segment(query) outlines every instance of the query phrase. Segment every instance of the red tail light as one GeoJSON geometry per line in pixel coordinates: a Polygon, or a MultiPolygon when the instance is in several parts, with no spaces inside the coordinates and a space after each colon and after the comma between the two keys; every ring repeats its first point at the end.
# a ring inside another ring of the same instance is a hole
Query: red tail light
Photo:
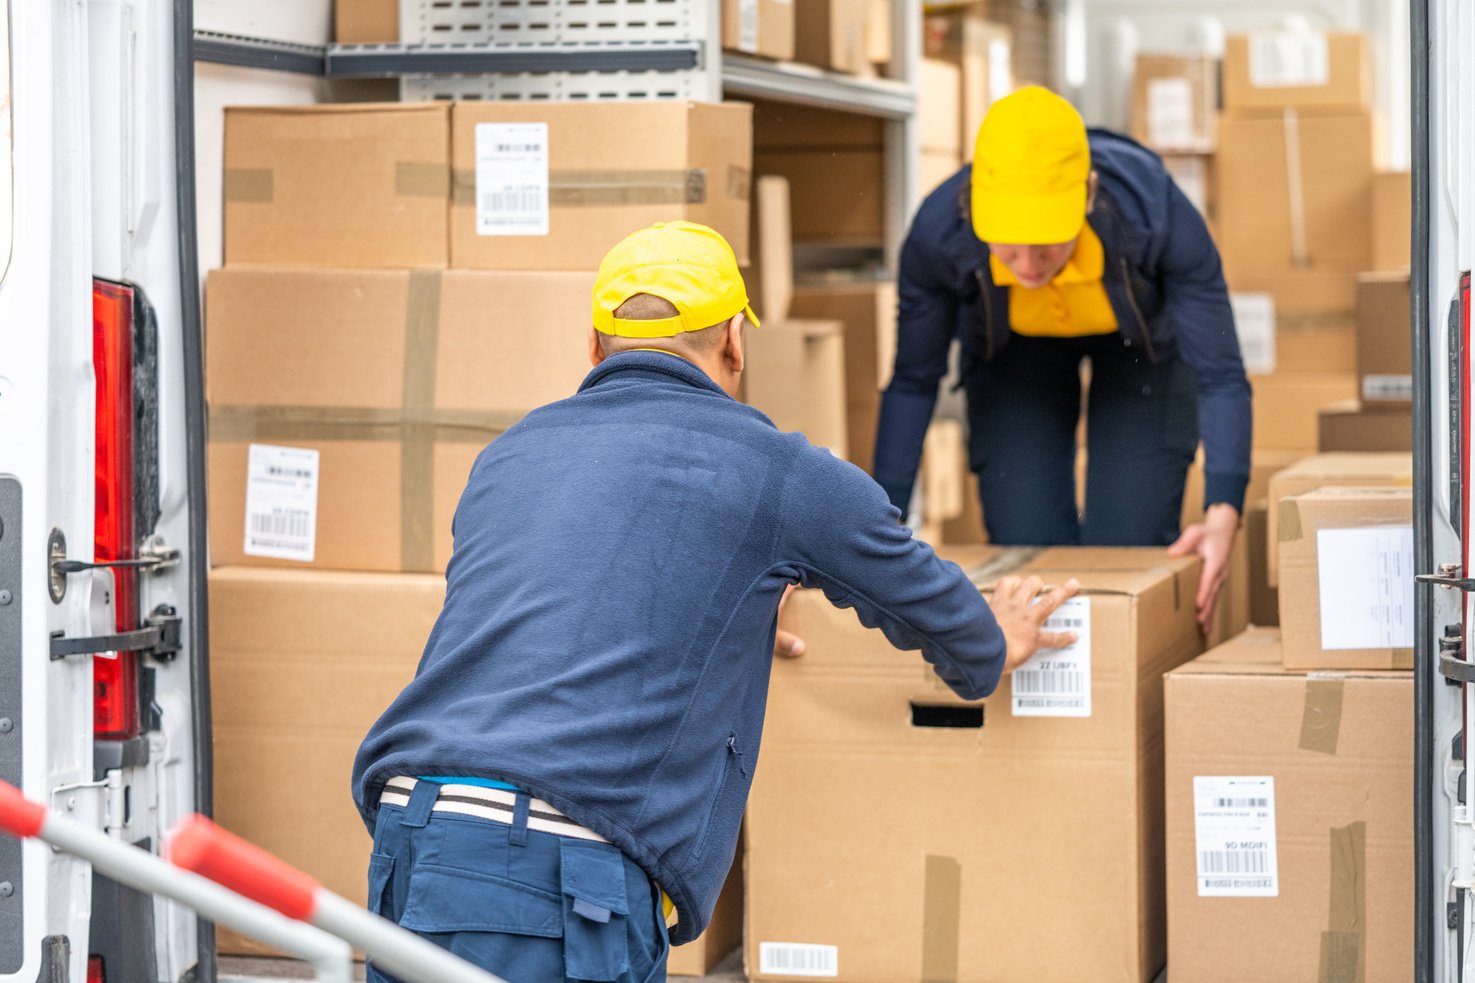
{"type": "MultiPolygon", "coordinates": [[[[133,290],[127,286],[95,279],[93,298],[93,355],[96,386],[95,525],[94,553],[98,562],[135,558],[134,477],[133,290]]],[[[103,739],[128,739],[140,733],[137,653],[121,653],[115,658],[94,658],[94,736],[103,739]]],[[[137,573],[127,568],[113,568],[116,631],[127,631],[138,627],[137,573]]]]}
{"type": "Polygon", "coordinates": [[[88,961],[87,976],[87,983],[106,983],[106,975],[102,956],[91,956],[88,961]]]}

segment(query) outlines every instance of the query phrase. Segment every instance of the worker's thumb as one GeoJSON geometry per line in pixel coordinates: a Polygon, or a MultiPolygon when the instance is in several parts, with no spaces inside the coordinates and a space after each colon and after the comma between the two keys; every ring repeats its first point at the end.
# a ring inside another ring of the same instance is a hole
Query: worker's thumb
{"type": "Polygon", "coordinates": [[[797,636],[785,631],[780,630],[777,634],[775,641],[775,653],[780,656],[788,658],[798,657],[804,653],[806,644],[797,636]]]}
{"type": "Polygon", "coordinates": [[[1193,524],[1186,528],[1175,542],[1167,548],[1170,556],[1181,556],[1189,554],[1196,550],[1206,534],[1206,530],[1204,524],[1193,524]]]}

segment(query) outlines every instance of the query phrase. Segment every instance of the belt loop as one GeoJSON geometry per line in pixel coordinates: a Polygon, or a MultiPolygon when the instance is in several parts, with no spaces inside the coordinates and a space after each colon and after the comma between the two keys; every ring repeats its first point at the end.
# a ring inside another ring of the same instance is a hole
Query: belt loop
{"type": "Polygon", "coordinates": [[[439,783],[419,779],[411,791],[405,813],[401,820],[401,827],[422,828],[427,825],[441,789],[439,783]]]}
{"type": "Polygon", "coordinates": [[[528,838],[528,821],[530,809],[530,797],[527,793],[519,791],[515,795],[514,816],[511,825],[510,843],[515,846],[525,846],[528,838]]]}

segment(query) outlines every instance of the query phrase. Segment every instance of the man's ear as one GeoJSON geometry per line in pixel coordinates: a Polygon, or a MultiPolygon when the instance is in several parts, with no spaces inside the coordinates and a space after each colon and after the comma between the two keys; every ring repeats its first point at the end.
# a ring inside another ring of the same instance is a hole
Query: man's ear
{"type": "Polygon", "coordinates": [[[729,369],[735,374],[741,374],[745,366],[745,344],[744,333],[745,317],[740,312],[727,323],[723,347],[723,356],[729,369]]]}
{"type": "Polygon", "coordinates": [[[598,367],[606,357],[600,343],[600,333],[591,325],[588,336],[588,353],[591,367],[598,367]]]}
{"type": "Polygon", "coordinates": [[[1097,171],[1093,169],[1089,174],[1088,178],[1086,212],[1090,213],[1094,206],[1098,188],[1098,175],[1097,171]]]}

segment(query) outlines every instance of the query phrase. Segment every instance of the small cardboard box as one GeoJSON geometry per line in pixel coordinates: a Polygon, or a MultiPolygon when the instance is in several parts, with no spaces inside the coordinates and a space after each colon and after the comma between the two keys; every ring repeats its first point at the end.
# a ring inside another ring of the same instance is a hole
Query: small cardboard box
{"type": "Polygon", "coordinates": [[[877,245],[884,239],[884,155],[881,149],[838,147],[831,149],[760,150],[755,153],[754,163],[757,174],[785,176],[791,184],[793,233],[796,241],[837,245],[877,245]]]}
{"type": "Polygon", "coordinates": [[[360,44],[393,43],[399,40],[399,0],[334,0],[334,36],[338,44],[360,44]]]}
{"type": "Polygon", "coordinates": [[[873,36],[880,26],[871,0],[794,0],[796,35],[794,59],[802,63],[851,74],[865,76],[875,74],[871,58],[880,39],[873,36]]]}
{"type": "Polygon", "coordinates": [[[1275,271],[1304,269],[1364,271],[1372,261],[1373,122],[1367,111],[1330,115],[1315,115],[1289,111],[1271,116],[1228,116],[1221,122],[1216,168],[1217,200],[1222,206],[1216,220],[1218,243],[1226,266],[1233,271],[1275,271]]]}
{"type": "Polygon", "coordinates": [[[882,393],[876,381],[881,370],[881,337],[894,335],[896,328],[896,289],[892,282],[802,285],[795,290],[791,306],[794,317],[804,319],[836,319],[844,325],[844,389],[848,460],[870,473],[882,393]]]}
{"type": "Polygon", "coordinates": [[[725,49],[783,61],[793,60],[795,52],[795,10],[792,0],[722,0],[723,35],[722,44],[725,49]]]}
{"type": "Polygon", "coordinates": [[[1194,56],[1139,54],[1136,59],[1131,120],[1131,135],[1141,143],[1160,152],[1205,154],[1215,150],[1217,136],[1218,64],[1216,59],[1201,55],[1194,56]]]}
{"type": "Polygon", "coordinates": [[[1414,594],[1412,499],[1410,488],[1344,487],[1329,486],[1280,500],[1278,526],[1280,613],[1285,667],[1292,669],[1396,669],[1413,668],[1414,594]]]}
{"type": "Polygon", "coordinates": [[[344,104],[282,107],[226,107],[224,143],[224,247],[226,264],[302,267],[397,268],[443,268],[447,265],[446,208],[450,188],[448,108],[440,103],[344,104]]]}
{"type": "Polygon", "coordinates": [[[1357,400],[1349,400],[1321,408],[1318,418],[1318,451],[1323,453],[1332,452],[1393,452],[1412,453],[1412,417],[1410,408],[1366,407],[1357,400]]]}
{"type": "Polygon", "coordinates": [[[1267,294],[1273,299],[1273,312],[1276,317],[1352,317],[1356,306],[1356,287],[1358,271],[1317,268],[1289,269],[1275,271],[1242,269],[1226,270],[1229,286],[1234,293],[1267,294]]]}
{"type": "Polygon", "coordinates": [[[747,332],[747,366],[743,375],[745,401],[765,413],[780,430],[803,433],[815,446],[826,448],[839,457],[847,457],[845,326],[840,320],[795,320],[784,322],[765,322],[761,328],[747,332]]]}
{"type": "Polygon", "coordinates": [[[1269,481],[1267,495],[1269,509],[1267,526],[1269,550],[1268,561],[1268,583],[1273,587],[1279,585],[1279,561],[1276,545],[1279,540],[1279,501],[1325,486],[1358,487],[1412,487],[1412,459],[1409,453],[1370,453],[1320,453],[1307,456],[1273,475],[1269,481]]]}
{"type": "Polygon", "coordinates": [[[1148,983],[1166,958],[1162,852],[1162,674],[1202,651],[1193,602],[1200,566],[1150,549],[992,550],[980,547],[951,553],[984,585],[1007,572],[1030,572],[1056,583],[1077,575],[1086,595],[1061,616],[1088,623],[1091,667],[1059,682],[1089,682],[1090,716],[1013,716],[1015,686],[1027,711],[1048,702],[1034,694],[1050,682],[1017,673],[984,702],[958,700],[914,654],[900,652],[815,590],[795,593],[786,608],[783,625],[807,641],[805,657],[774,664],[762,761],[748,805],[746,966],[753,980],[791,979],[804,957],[841,979],[868,983],[1121,980],[1148,983]],[[858,821],[856,809],[880,794],[886,805],[858,821]],[[1060,924],[1072,925],[1068,946],[1059,944],[1060,924]],[[1090,822],[1080,822],[1080,804],[1090,802],[1090,822]]]}
{"type": "Polygon", "coordinates": [[[1303,673],[1282,668],[1278,632],[1262,629],[1247,633],[1166,675],[1168,951],[1172,978],[1202,983],[1284,980],[1405,980],[1414,959],[1413,748],[1413,680],[1410,672],[1303,673]],[[1249,867],[1254,874],[1226,875],[1220,869],[1249,867]]]}
{"type": "Polygon", "coordinates": [[[1299,372],[1253,377],[1253,446],[1256,451],[1280,450],[1313,453],[1317,443],[1317,414],[1321,407],[1354,397],[1356,393],[1356,375],[1350,372],[1299,372]]]}
{"type": "Polygon", "coordinates": [[[1366,37],[1359,33],[1320,33],[1296,31],[1266,31],[1227,37],[1223,63],[1223,102],[1228,113],[1277,112],[1286,109],[1329,111],[1366,110],[1370,105],[1370,78],[1366,37]]]}
{"type": "Polygon", "coordinates": [[[952,62],[936,58],[924,58],[921,63],[918,85],[918,126],[920,143],[923,151],[950,155],[956,160],[961,160],[962,150],[961,107],[962,85],[961,68],[952,62]]]}
{"type": "Polygon", "coordinates": [[[1411,176],[1409,171],[1379,171],[1374,177],[1373,223],[1373,269],[1380,271],[1408,270],[1411,258],[1411,176]]]}
{"type": "Polygon", "coordinates": [[[685,219],[711,226],[727,238],[741,266],[747,264],[752,153],[751,106],[738,103],[711,104],[653,100],[628,102],[458,102],[451,111],[453,187],[450,215],[451,265],[457,269],[595,271],[606,252],[625,236],[658,221],[685,219]]]}
{"type": "Polygon", "coordinates": [[[971,159],[978,130],[991,104],[1014,90],[1012,58],[1013,32],[1008,26],[987,20],[983,4],[971,5],[939,10],[926,16],[924,23],[924,51],[928,58],[949,61],[959,68],[961,80],[960,148],[963,160],[971,159]]]}
{"type": "Polygon", "coordinates": [[[572,395],[589,370],[587,339],[593,273],[224,270],[211,272],[206,289],[211,549],[213,564],[289,566],[347,570],[436,572],[444,569],[452,548],[450,521],[474,459],[484,446],[533,408],[572,395]],[[305,473],[282,474],[287,464],[305,473]]]}
{"type": "Polygon", "coordinates": [[[1399,272],[1373,272],[1361,274],[1358,281],[1357,346],[1360,398],[1365,404],[1408,410],[1412,399],[1412,345],[1410,275],[1405,269],[1399,272]]]}

